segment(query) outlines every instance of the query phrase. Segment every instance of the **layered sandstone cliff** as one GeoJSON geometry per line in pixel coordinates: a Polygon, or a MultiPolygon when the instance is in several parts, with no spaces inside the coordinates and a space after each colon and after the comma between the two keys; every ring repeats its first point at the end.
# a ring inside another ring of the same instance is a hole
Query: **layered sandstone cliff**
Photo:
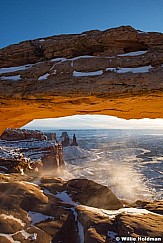
{"type": "Polygon", "coordinates": [[[26,172],[31,173],[36,172],[40,169],[45,171],[49,170],[53,170],[64,165],[63,154],[63,148],[61,143],[58,143],[54,140],[47,140],[47,137],[41,132],[37,130],[33,131],[24,129],[6,129],[0,138],[0,173],[6,173],[15,172],[23,174],[26,172]]]}
{"type": "Polygon", "coordinates": [[[109,29],[105,31],[89,31],[81,34],[53,36],[43,39],[25,41],[18,44],[9,46],[0,50],[0,101],[1,105],[0,109],[2,122],[1,127],[1,131],[6,127],[18,127],[30,121],[35,118],[54,117],[77,114],[95,113],[113,115],[124,118],[163,117],[163,112],[161,103],[163,83],[162,81],[163,73],[163,33],[151,33],[139,31],[129,26],[123,26],[118,28],[109,29]]]}

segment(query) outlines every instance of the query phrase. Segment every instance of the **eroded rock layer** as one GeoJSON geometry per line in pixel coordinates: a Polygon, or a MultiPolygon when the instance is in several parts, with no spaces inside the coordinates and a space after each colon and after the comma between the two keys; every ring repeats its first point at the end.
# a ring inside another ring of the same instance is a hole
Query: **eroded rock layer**
{"type": "Polygon", "coordinates": [[[109,29],[105,31],[90,31],[74,35],[64,35],[48,37],[44,39],[31,40],[22,42],[18,44],[9,46],[0,50],[0,103],[1,121],[0,130],[1,132],[7,127],[19,127],[35,118],[56,117],[77,114],[95,113],[113,115],[125,118],[163,118],[162,94],[163,84],[162,80],[163,76],[163,33],[151,33],[139,31],[129,26],[123,26],[118,28],[109,29]]]}

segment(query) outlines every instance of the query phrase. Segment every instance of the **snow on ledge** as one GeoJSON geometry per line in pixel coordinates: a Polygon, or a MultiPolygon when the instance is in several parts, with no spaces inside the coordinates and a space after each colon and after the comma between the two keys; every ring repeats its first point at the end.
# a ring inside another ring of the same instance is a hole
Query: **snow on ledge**
{"type": "Polygon", "coordinates": [[[82,59],[87,58],[100,58],[98,56],[94,56],[87,55],[83,56],[79,56],[69,59],[70,60],[74,60],[72,61],[80,59],[84,58],[82,59]]]}
{"type": "Polygon", "coordinates": [[[26,65],[14,67],[4,68],[0,68],[0,74],[14,72],[28,69],[32,67],[34,65],[32,64],[28,64],[26,65]]]}
{"type": "Polygon", "coordinates": [[[17,75],[13,76],[5,76],[7,77],[4,76],[0,77],[1,80],[10,80],[17,81],[21,80],[20,75],[17,75]]]}
{"type": "Polygon", "coordinates": [[[38,78],[38,80],[46,80],[50,74],[48,73],[47,73],[43,75],[38,78]]]}
{"type": "Polygon", "coordinates": [[[74,71],[73,74],[74,77],[81,77],[94,76],[98,76],[103,74],[103,70],[98,70],[100,71],[88,72],[80,72],[74,71]]]}
{"type": "Polygon", "coordinates": [[[140,34],[148,34],[148,32],[141,31],[137,31],[139,35],[140,34]]]}
{"type": "Polygon", "coordinates": [[[119,54],[118,56],[137,56],[142,55],[146,53],[147,53],[147,49],[146,51],[141,51],[131,52],[123,54],[119,54]]]}
{"type": "Polygon", "coordinates": [[[129,72],[136,73],[145,73],[149,72],[149,70],[153,67],[150,65],[148,66],[139,67],[133,68],[106,68],[106,71],[112,71],[118,73],[125,73],[129,72]]]}
{"type": "Polygon", "coordinates": [[[80,208],[87,210],[91,211],[91,212],[100,214],[104,216],[108,216],[110,218],[114,218],[118,215],[123,213],[129,215],[139,215],[150,214],[159,215],[157,214],[152,212],[145,209],[131,208],[121,208],[118,210],[107,210],[93,207],[82,205],[80,206],[81,205],[77,206],[78,209],[78,206],[80,210],[80,208]]]}
{"type": "Polygon", "coordinates": [[[63,62],[67,60],[68,60],[68,59],[61,57],[57,58],[56,58],[49,60],[52,62],[63,62]]]}

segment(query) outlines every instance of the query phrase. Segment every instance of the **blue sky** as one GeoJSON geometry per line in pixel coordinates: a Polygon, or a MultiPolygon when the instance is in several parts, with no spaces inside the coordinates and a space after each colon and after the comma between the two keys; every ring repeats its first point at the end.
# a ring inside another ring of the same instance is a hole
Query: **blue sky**
{"type": "Polygon", "coordinates": [[[24,128],[31,129],[38,129],[42,128],[51,129],[163,129],[163,119],[147,119],[149,118],[141,119],[137,120],[137,119],[126,120],[111,116],[101,115],[75,115],[73,116],[64,117],[58,118],[42,119],[38,119],[34,120],[25,126],[24,127],[24,128]]]}
{"type": "Polygon", "coordinates": [[[13,43],[17,43],[24,40],[65,33],[80,33],[87,30],[96,29],[102,30],[123,25],[130,25],[137,29],[147,31],[154,31],[163,32],[163,0],[139,0],[135,1],[129,0],[55,0],[0,0],[1,11],[0,18],[0,48],[13,43]]]}

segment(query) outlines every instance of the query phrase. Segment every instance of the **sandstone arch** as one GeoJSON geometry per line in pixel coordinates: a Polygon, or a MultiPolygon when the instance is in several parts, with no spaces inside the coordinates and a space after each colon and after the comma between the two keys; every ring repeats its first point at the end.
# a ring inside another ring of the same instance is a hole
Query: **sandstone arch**
{"type": "Polygon", "coordinates": [[[104,31],[92,31],[83,33],[79,35],[66,35],[54,36],[43,39],[33,40],[31,46],[31,41],[27,41],[1,49],[0,52],[0,97],[0,134],[7,127],[17,128],[22,126],[34,119],[39,118],[47,118],[58,117],[77,114],[102,114],[111,115],[127,119],[136,118],[163,118],[163,84],[162,80],[163,76],[163,34],[159,33],[146,33],[136,30],[129,26],[124,26],[104,31]],[[127,50],[137,53],[123,53],[127,50]],[[39,55],[37,50],[40,50],[39,55]]]}

